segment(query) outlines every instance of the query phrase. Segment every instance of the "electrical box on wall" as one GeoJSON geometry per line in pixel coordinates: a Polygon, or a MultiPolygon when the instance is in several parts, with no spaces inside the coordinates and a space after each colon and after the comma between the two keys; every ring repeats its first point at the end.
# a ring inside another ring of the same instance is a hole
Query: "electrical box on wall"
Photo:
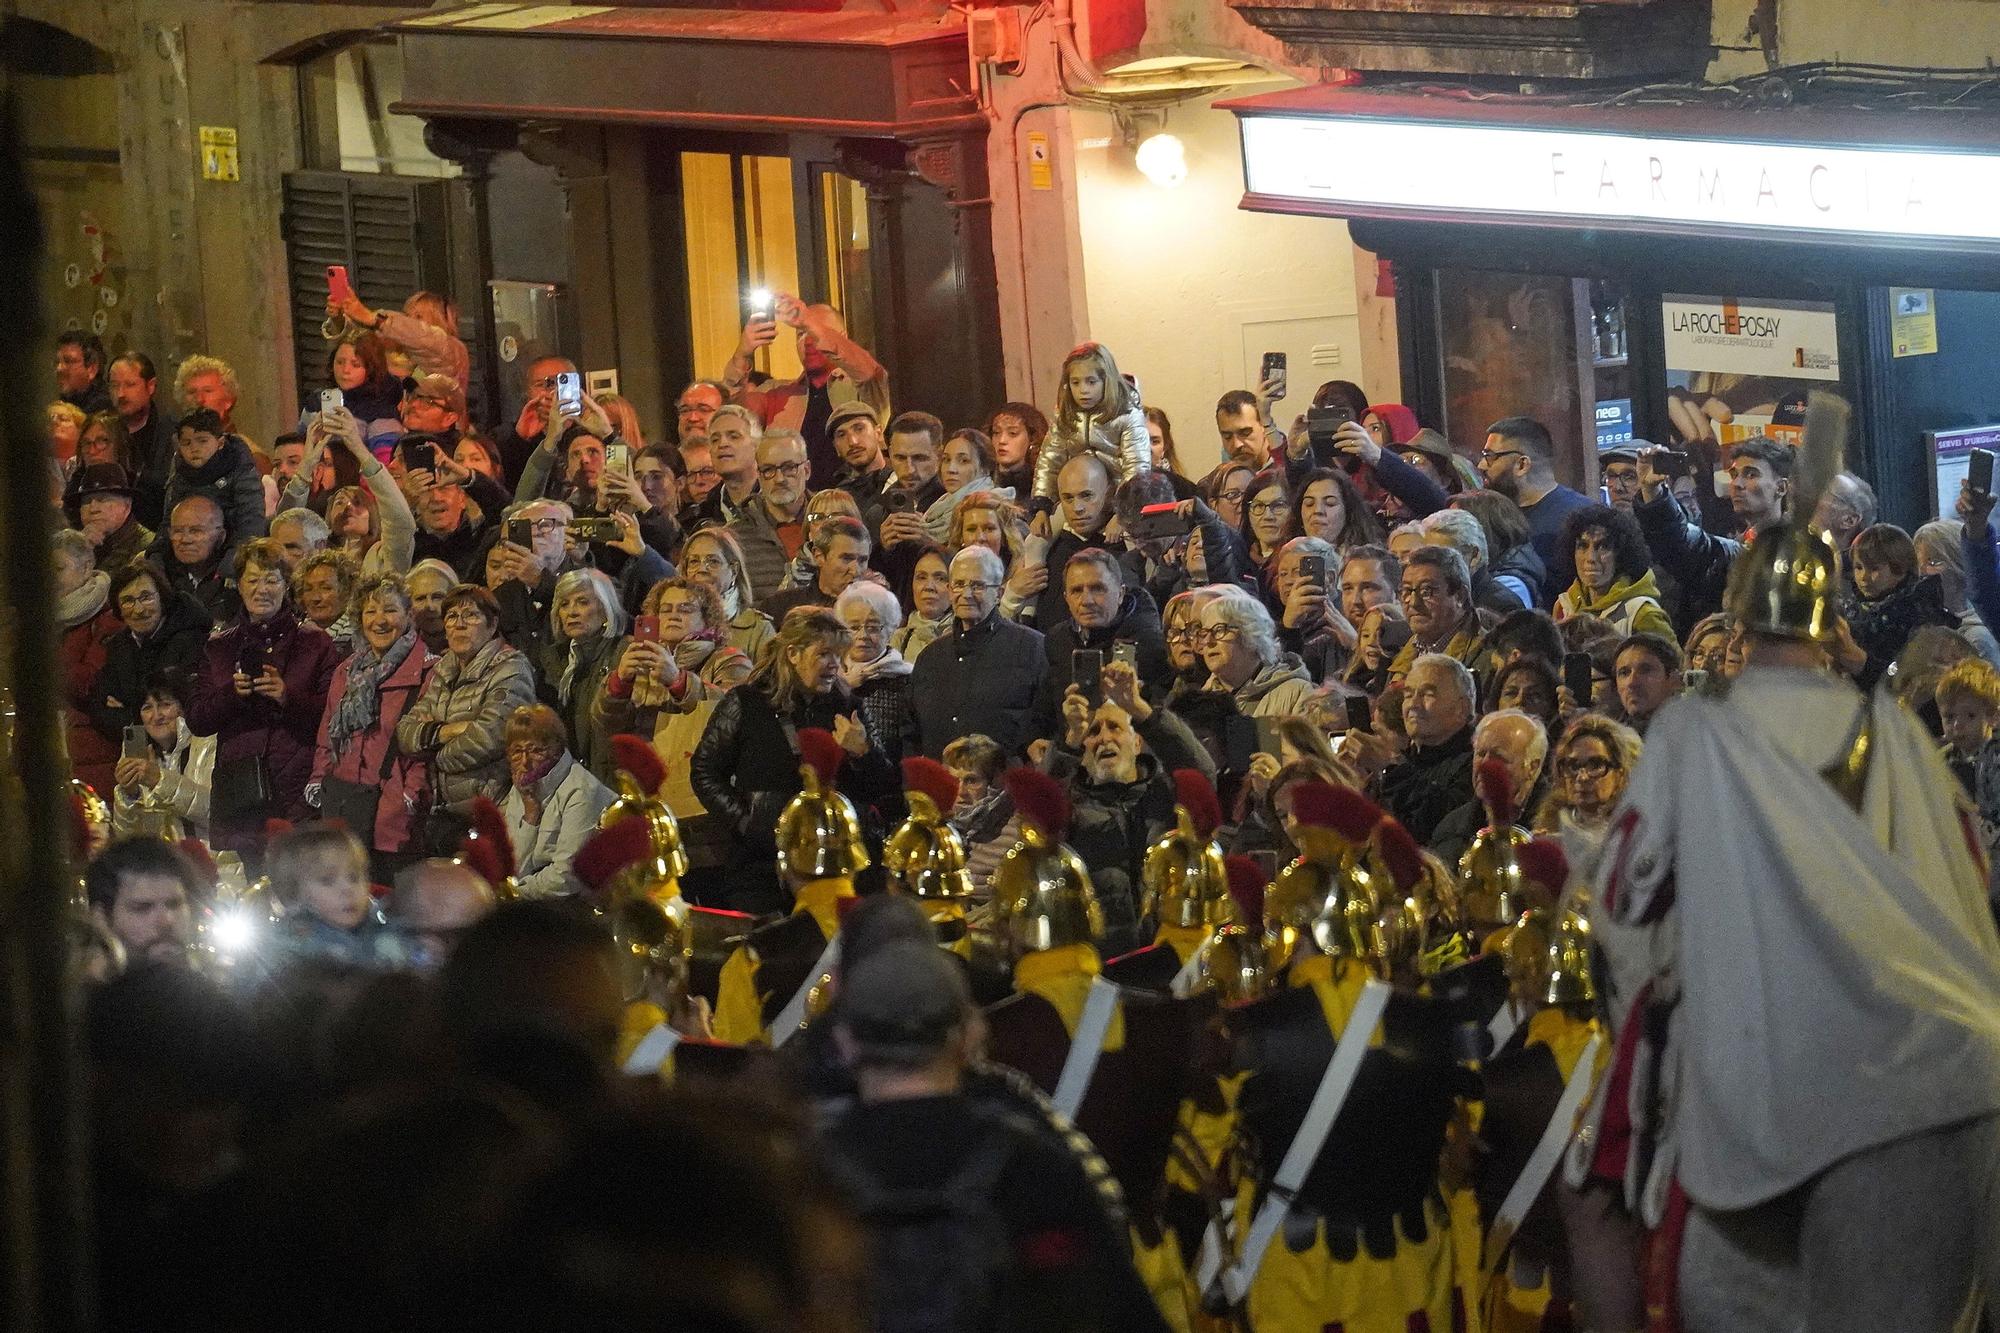
{"type": "Polygon", "coordinates": [[[1021,10],[1013,5],[991,9],[974,9],[966,12],[968,45],[973,60],[1001,65],[1017,65],[1022,58],[1022,35],[1021,10]]]}

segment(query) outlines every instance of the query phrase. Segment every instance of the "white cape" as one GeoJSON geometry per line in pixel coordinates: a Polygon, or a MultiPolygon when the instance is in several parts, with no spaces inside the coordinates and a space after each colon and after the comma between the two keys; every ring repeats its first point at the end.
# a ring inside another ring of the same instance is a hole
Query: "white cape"
{"type": "Polygon", "coordinates": [[[1725,698],[1684,697],[1657,715],[1595,872],[1599,908],[1618,921],[1637,924],[1671,907],[1678,919],[1677,1106],[1672,1110],[1682,1186],[1697,1203],[1716,1209],[1742,1208],[1772,1199],[1855,1152],[2000,1108],[2000,953],[1967,815],[1956,784],[1921,725],[1885,692],[1866,702],[1847,684],[1813,672],[1765,668],[1746,671],[1725,698]],[[1849,744],[1862,706],[1872,708],[1872,757],[1859,816],[1820,774],[1849,744]]]}

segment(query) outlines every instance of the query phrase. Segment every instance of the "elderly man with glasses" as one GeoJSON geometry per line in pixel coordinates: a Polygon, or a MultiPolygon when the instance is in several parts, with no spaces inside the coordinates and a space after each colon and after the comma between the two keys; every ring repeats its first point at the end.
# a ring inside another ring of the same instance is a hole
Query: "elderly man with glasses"
{"type": "Polygon", "coordinates": [[[756,491],[743,500],[740,510],[728,526],[743,552],[753,589],[776,591],[782,586],[786,570],[807,539],[805,512],[810,494],[808,483],[810,468],[805,440],[795,432],[780,429],[767,432],[756,441],[756,491]]]}
{"type": "Polygon", "coordinates": [[[949,568],[949,588],[954,624],[951,634],[933,641],[916,661],[909,690],[915,731],[903,750],[941,760],[945,747],[965,735],[982,734],[994,740],[1008,756],[1018,755],[1034,733],[1034,705],[1048,667],[1040,632],[1012,623],[997,613],[1003,570],[999,556],[985,546],[968,546],[954,555],[949,568]]]}

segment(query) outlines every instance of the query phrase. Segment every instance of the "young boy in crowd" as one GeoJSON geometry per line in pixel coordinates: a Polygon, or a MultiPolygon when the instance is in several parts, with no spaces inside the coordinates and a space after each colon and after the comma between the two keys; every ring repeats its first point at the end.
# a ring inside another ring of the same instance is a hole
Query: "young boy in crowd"
{"type": "Polygon", "coordinates": [[[1956,619],[1945,609],[1938,579],[1919,577],[1916,550],[1911,536],[1892,524],[1877,524],[1861,531],[1850,547],[1855,585],[1860,602],[1848,625],[1855,643],[1866,655],[1866,662],[1854,676],[1856,685],[1870,691],[1918,628],[1931,623],[1955,628],[1956,619]]]}
{"type": "Polygon", "coordinates": [[[290,958],[321,958],[370,966],[385,961],[386,922],[373,900],[367,872],[367,853],[359,841],[343,827],[317,823],[299,828],[275,838],[266,858],[271,887],[285,911],[274,932],[280,946],[290,958]]]}
{"type": "Polygon", "coordinates": [[[1962,660],[1946,671],[1935,688],[1934,700],[1941,718],[1945,740],[1944,757],[1978,810],[1982,845],[1989,863],[1989,897],[1994,899],[1996,920],[2000,920],[2000,897],[1994,893],[2000,886],[2000,740],[1994,735],[2000,727],[2000,672],[1980,657],[1962,660]]]}

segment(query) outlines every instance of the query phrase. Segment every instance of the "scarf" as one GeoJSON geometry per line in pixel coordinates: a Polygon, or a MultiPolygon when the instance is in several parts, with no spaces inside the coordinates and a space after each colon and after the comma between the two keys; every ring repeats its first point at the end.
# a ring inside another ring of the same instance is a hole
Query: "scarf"
{"type": "Polygon", "coordinates": [[[858,663],[845,659],[841,666],[841,674],[850,690],[857,690],[871,680],[909,676],[914,668],[894,647],[886,647],[880,656],[867,663],[858,663]]]}
{"type": "MultiPolygon", "coordinates": [[[[720,646],[722,633],[720,629],[705,628],[691,634],[672,649],[674,662],[682,673],[698,676],[720,646]]],[[[632,694],[633,703],[640,707],[660,708],[669,706],[673,700],[668,688],[650,675],[642,675],[634,680],[632,694]]]]}
{"type": "Polygon", "coordinates": [[[597,634],[587,639],[574,639],[570,642],[565,664],[557,685],[558,698],[564,707],[568,707],[577,685],[595,666],[612,641],[597,634]]]}
{"type": "Polygon", "coordinates": [[[103,610],[108,599],[110,581],[108,571],[94,571],[77,587],[59,596],[57,609],[60,626],[65,630],[72,629],[89,621],[103,610]]]}
{"type": "Polygon", "coordinates": [[[401,666],[417,642],[416,630],[412,624],[382,654],[364,642],[351,661],[345,689],[338,700],[328,726],[328,744],[337,758],[352,739],[375,725],[379,718],[379,686],[401,666]]]}
{"type": "Polygon", "coordinates": [[[990,491],[1001,498],[1010,501],[1014,498],[1013,488],[995,488],[992,477],[982,474],[959,488],[944,495],[925,510],[922,520],[927,533],[932,540],[941,544],[948,543],[953,518],[960,503],[968,496],[979,491],[990,491]]]}

